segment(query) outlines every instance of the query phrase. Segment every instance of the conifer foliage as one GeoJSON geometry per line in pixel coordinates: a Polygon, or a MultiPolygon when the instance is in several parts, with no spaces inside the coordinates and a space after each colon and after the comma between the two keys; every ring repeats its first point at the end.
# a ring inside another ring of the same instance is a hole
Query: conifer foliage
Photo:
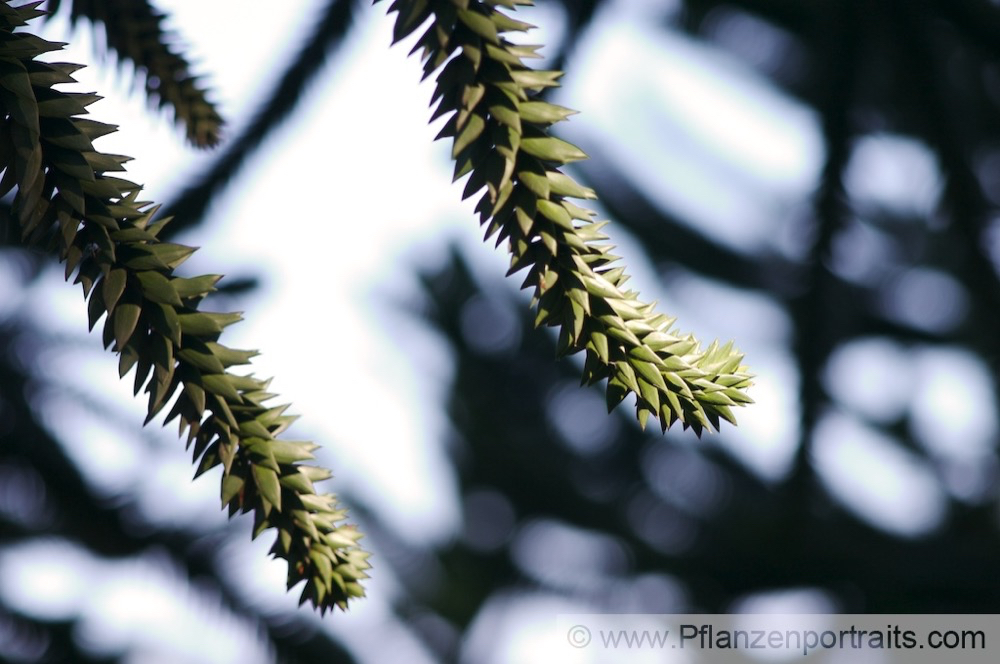
{"type": "Polygon", "coordinates": [[[314,444],[277,438],[295,418],[284,414],[287,406],[269,406],[268,381],[229,371],[233,367],[247,364],[256,352],[228,348],[218,342],[223,329],[241,319],[239,314],[198,311],[198,305],[221,278],[216,275],[181,277],[174,272],[193,252],[193,248],[156,239],[168,219],[155,219],[156,207],[139,199],[140,187],[118,176],[127,157],[98,152],[91,142],[116,128],[82,117],[97,95],[61,92],[55,86],[71,82],[78,65],[41,63],[37,57],[62,46],[17,30],[42,14],[35,3],[16,8],[5,2],[0,8],[0,103],[4,112],[0,129],[0,163],[5,169],[0,188],[4,194],[16,189],[12,209],[26,243],[50,248],[65,262],[67,279],[74,275],[88,299],[89,322],[92,329],[104,317],[103,341],[120,355],[119,375],[134,371],[135,392],[146,389],[149,422],[174,398],[165,422],[178,419],[197,464],[197,475],[222,465],[221,500],[231,514],[254,512],[254,537],[271,528],[278,533],[271,553],[288,561],[288,587],[306,581],[301,596],[323,611],[336,606],[346,608],[349,598],[362,596],[368,554],[356,545],[361,535],[354,526],[341,524],[347,515],[332,495],[316,493],[314,483],[330,477],[330,471],[302,463],[313,458],[314,444]]]}
{"type": "Polygon", "coordinates": [[[439,137],[451,137],[456,179],[468,175],[464,193],[466,199],[484,190],[477,207],[487,238],[497,235],[497,245],[507,239],[511,258],[509,274],[527,270],[522,288],[533,288],[537,325],[560,327],[559,354],[586,351],[584,384],[607,379],[607,402],[610,410],[631,394],[635,394],[638,420],[644,427],[650,415],[658,419],[664,431],[677,421],[699,434],[705,429],[718,429],[722,419],[736,424],[731,408],[752,402],[744,391],[752,382],[740,354],[729,344],[713,343],[704,351],[693,336],[673,330],[674,319],[654,312],[654,303],[641,303],[636,292],[622,287],[628,278],[601,231],[606,222],[594,222],[594,214],[569,200],[596,198],[593,191],[580,185],[559,168],[587,157],[578,147],[549,134],[549,128],[575,112],[537,98],[537,93],[556,85],[561,72],[529,69],[522,61],[537,57],[538,47],[512,44],[503,34],[533,28],[499,10],[532,4],[532,0],[396,0],[389,9],[396,14],[394,37],[398,41],[424,26],[414,51],[421,51],[426,77],[441,68],[433,101],[438,103],[433,119],[451,114],[439,137]]]}
{"type": "MultiPolygon", "coordinates": [[[[71,20],[78,21],[83,18],[103,27],[103,33],[108,47],[116,53],[120,61],[130,61],[142,72],[145,91],[151,100],[156,99],[158,106],[171,108],[178,123],[184,126],[188,141],[199,149],[218,145],[223,120],[192,72],[187,60],[171,46],[172,36],[161,27],[165,18],[146,0],[69,0],[71,20]]],[[[63,4],[62,0],[50,0],[46,9],[54,14],[63,4]]]]}
{"type": "MultiPolygon", "coordinates": [[[[97,95],[60,91],[80,65],[40,61],[39,56],[62,48],[23,29],[42,14],[40,1],[19,6],[0,3],[0,195],[13,193],[12,214],[25,244],[50,250],[65,263],[65,276],[82,285],[92,330],[102,320],[103,345],[119,354],[120,376],[133,372],[134,391],[148,394],[148,422],[166,409],[165,423],[177,419],[200,475],[217,466],[222,467],[221,501],[231,514],[253,512],[255,537],[272,528],[277,534],[271,553],[288,561],[288,588],[305,582],[300,596],[324,612],[363,595],[369,555],[357,545],[361,536],[333,495],[316,493],[315,483],[330,477],[330,471],[309,464],[316,444],[278,438],[295,418],[285,414],[286,405],[271,407],[267,381],[231,369],[248,364],[256,352],[229,348],[219,342],[223,329],[241,319],[238,313],[200,311],[199,306],[221,277],[214,275],[187,277],[175,273],[195,249],[158,238],[170,218],[156,218],[157,206],[139,199],[141,187],[119,176],[128,157],[103,153],[92,142],[116,128],[84,117],[97,95]]],[[[745,392],[752,379],[731,344],[702,347],[692,335],[675,332],[672,320],[622,286],[627,278],[593,213],[571,201],[596,197],[560,169],[587,156],[579,148],[549,134],[550,127],[574,112],[543,100],[537,94],[556,85],[561,72],[533,70],[523,64],[539,47],[514,45],[503,35],[532,27],[501,12],[530,0],[397,0],[389,9],[396,14],[395,39],[402,39],[424,26],[415,50],[422,51],[426,76],[438,70],[434,118],[450,115],[440,136],[451,137],[456,179],[468,176],[464,197],[482,193],[477,209],[488,239],[507,240],[512,258],[509,274],[526,271],[523,287],[534,289],[535,324],[560,328],[559,354],[586,353],[584,383],[606,380],[609,410],[634,393],[640,425],[653,415],[665,430],[677,421],[699,434],[735,419],[731,408],[752,402],[745,392]]],[[[222,120],[189,73],[186,61],[167,46],[159,16],[148,3],[75,1],[71,14],[105,24],[110,47],[146,70],[146,91],[171,107],[193,145],[215,145],[222,120]]]]}

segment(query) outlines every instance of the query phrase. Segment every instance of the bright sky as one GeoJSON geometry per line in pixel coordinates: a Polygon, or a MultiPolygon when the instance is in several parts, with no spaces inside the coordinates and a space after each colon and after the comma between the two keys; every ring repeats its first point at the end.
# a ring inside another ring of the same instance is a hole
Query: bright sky
{"type": "MultiPolygon", "coordinates": [[[[436,265],[450,238],[458,240],[485,274],[504,274],[504,253],[482,245],[470,205],[460,203],[445,145],[431,143],[437,128],[427,126],[429,86],[418,86],[419,66],[404,44],[390,50],[390,25],[381,6],[363,7],[353,34],[301,106],[211,211],[211,224],[186,240],[203,247],[189,263],[193,272],[263,273],[264,288],[247,301],[246,320],[223,339],[232,346],[261,349],[254,372],[276,378],[272,386],[302,417],[296,432],[325,446],[320,460],[337,474],[328,490],[356,494],[377,507],[402,537],[429,542],[450,536],[458,523],[454,487],[441,445],[447,423],[439,407],[452,370],[447,349],[396,305],[417,296],[415,270],[436,265]]],[[[689,215],[720,240],[751,247],[771,242],[814,183],[823,156],[815,116],[774,91],[740,62],[680,36],[667,37],[648,19],[651,3],[621,1],[614,19],[603,16],[573,62],[560,102],[584,112],[572,120],[567,137],[604,142],[611,158],[660,200],[689,215]]],[[[721,443],[763,478],[780,479],[796,441],[796,372],[786,349],[791,325],[778,305],[691,276],[683,293],[663,293],[655,271],[627,235],[612,230],[640,290],[705,339],[738,337],[758,376],[754,407],[740,413],[741,426],[721,443]],[[731,315],[721,316],[700,305],[707,300],[731,315]]],[[[135,568],[114,571],[67,544],[55,543],[39,550],[0,550],[0,587],[10,605],[44,616],[86,615],[87,637],[100,647],[160,648],[155,634],[182,634],[195,620],[182,614],[192,599],[170,596],[171,569],[159,559],[135,560],[135,568]],[[124,620],[113,608],[137,591],[129,576],[148,569],[156,571],[136,601],[154,599],[160,613],[124,620]],[[113,579],[95,596],[97,570],[113,579]]],[[[917,460],[866,431],[851,408],[860,366],[877,373],[884,348],[858,345],[838,359],[828,377],[833,393],[844,393],[845,413],[832,413],[821,429],[816,459],[828,488],[856,513],[890,531],[920,535],[941,519],[945,495],[917,460]]],[[[220,0],[204,3],[163,2],[208,79],[235,134],[299,42],[287,38],[308,29],[311,14],[322,2],[301,0],[296,11],[277,12],[261,0],[220,0]]],[[[72,415],[77,445],[71,452],[97,484],[109,492],[130,491],[156,522],[221,524],[215,475],[191,484],[189,461],[170,431],[146,433],[148,446],[137,450],[131,429],[113,430],[65,396],[49,395],[57,433],[72,415]],[[156,476],[136,479],[157,458],[156,476]]],[[[209,158],[182,147],[179,133],[166,119],[148,112],[142,99],[106,68],[92,67],[77,75],[85,87],[108,97],[91,108],[95,118],[122,125],[100,148],[135,156],[129,177],[146,185],[150,200],[163,201],[209,158]]],[[[409,633],[386,617],[395,582],[384,566],[368,586],[370,597],[344,616],[323,623],[372,659],[390,650],[418,663],[425,655],[409,633]]],[[[117,378],[115,358],[70,347],[46,358],[51,376],[64,376],[68,360],[85,370],[71,385],[104,395],[126,424],[141,422],[143,406],[117,378]]],[[[858,184],[874,200],[898,201],[899,178],[877,179],[866,164],[911,163],[926,184],[926,197],[914,204],[933,205],[936,168],[912,142],[867,142],[857,154],[858,184]]],[[[247,562],[249,595],[288,607],[280,565],[265,563],[267,542],[232,553],[247,562]]],[[[86,321],[80,293],[55,279],[40,288],[66,306],[35,313],[49,329],[79,334],[86,321]]],[[[921,404],[964,389],[970,404],[975,398],[965,379],[979,370],[956,351],[960,374],[952,382],[930,381],[897,405],[929,413],[921,404]]],[[[178,651],[176,662],[269,661],[246,633],[235,649],[178,651]]],[[[83,28],[59,59],[93,63],[89,28],[83,28]]],[[[997,423],[974,409],[967,413],[967,433],[983,441],[995,434],[997,423]]],[[[928,350],[912,370],[934,377],[944,359],[928,350]]],[[[487,612],[507,628],[516,607],[498,599],[487,612]]],[[[942,442],[962,470],[974,465],[942,442]]],[[[248,627],[234,622],[226,627],[236,636],[248,627]]],[[[942,424],[928,414],[926,432],[942,424]]]]}

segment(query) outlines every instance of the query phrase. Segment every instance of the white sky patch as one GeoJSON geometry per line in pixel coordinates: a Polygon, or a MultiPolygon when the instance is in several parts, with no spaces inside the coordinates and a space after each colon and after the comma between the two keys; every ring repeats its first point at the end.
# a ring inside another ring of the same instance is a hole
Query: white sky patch
{"type": "Polygon", "coordinates": [[[758,246],[772,240],[777,225],[787,214],[788,208],[812,190],[822,161],[822,146],[814,113],[778,94],[758,76],[731,57],[684,37],[638,21],[601,20],[598,16],[559,95],[559,102],[588,111],[558,129],[579,138],[596,135],[584,133],[588,126],[616,140],[607,144],[608,154],[651,195],[679,215],[697,221],[700,229],[734,247],[758,246]]]}
{"type": "MultiPolygon", "coordinates": [[[[87,325],[86,305],[79,290],[71,289],[60,283],[55,275],[51,275],[52,293],[70,291],[73,308],[79,308],[75,329],[67,330],[64,337],[56,337],[51,345],[42,348],[37,358],[36,369],[39,375],[54,385],[66,387],[121,415],[126,425],[141,424],[146,414],[146,400],[133,396],[134,386],[134,370],[120,380],[118,376],[118,357],[102,348],[101,334],[105,319],[101,319],[91,334],[86,335],[87,325]]],[[[130,428],[129,433],[135,435],[135,428],[130,428]]],[[[146,431],[157,430],[155,425],[146,431]]],[[[44,327],[44,321],[39,321],[39,325],[44,327]]]]}
{"type": "Polygon", "coordinates": [[[128,491],[145,472],[144,467],[149,460],[135,441],[110,428],[101,416],[63,394],[50,393],[46,397],[40,409],[45,425],[63,445],[64,449],[98,493],[110,495],[128,491]]]}
{"type": "Polygon", "coordinates": [[[690,272],[678,270],[666,284],[654,282],[648,290],[653,294],[662,289],[665,298],[671,296],[671,305],[684,313],[670,314],[678,316],[677,328],[684,330],[693,330],[696,336],[708,343],[717,338],[723,343],[738,338],[737,348],[761,345],[769,345],[775,347],[785,347],[793,339],[793,326],[788,313],[775,298],[756,292],[737,288],[690,272]]]}
{"type": "MultiPolygon", "coordinates": [[[[68,284],[64,278],[64,265],[52,267],[36,281],[32,282],[24,292],[20,313],[28,322],[51,335],[82,336],[88,330],[87,304],[84,300],[81,286],[68,284]]],[[[96,349],[101,349],[101,339],[98,333],[88,342],[96,349]]]]}
{"type": "Polygon", "coordinates": [[[161,655],[170,653],[172,661],[185,664],[262,663],[270,660],[253,627],[228,613],[219,605],[196,593],[180,591],[184,582],[161,556],[151,555],[110,563],[95,557],[78,546],[62,540],[39,540],[0,549],[0,590],[5,604],[20,612],[47,620],[79,619],[76,637],[85,648],[104,653],[155,651],[161,655]],[[211,630],[213,638],[191,639],[189,635],[211,630]]]}
{"type": "Polygon", "coordinates": [[[616,15],[627,16],[632,20],[656,22],[664,22],[671,16],[681,10],[681,0],[614,0],[613,9],[616,15]]]}
{"type": "MultiPolygon", "coordinates": [[[[705,347],[714,340],[724,343],[735,339],[735,346],[744,356],[753,377],[753,386],[746,392],[755,402],[746,407],[732,409],[739,424],[735,427],[723,422],[723,435],[709,439],[719,444],[760,478],[770,481],[780,480],[789,469],[800,435],[798,419],[788,414],[797,412],[799,381],[794,359],[787,350],[792,338],[792,325],[787,313],[773,298],[738,289],[691,273],[677,273],[665,286],[662,281],[648,280],[650,276],[641,270],[636,280],[641,292],[650,296],[662,294],[666,303],[661,309],[678,319],[677,328],[684,333],[693,331],[705,347]]],[[[630,268],[634,265],[643,266],[643,262],[622,251],[630,268]]]]}
{"type": "Polygon", "coordinates": [[[913,139],[886,134],[863,137],[854,146],[844,179],[845,185],[852,198],[860,202],[887,208],[900,213],[923,216],[932,213],[937,204],[943,184],[941,173],[935,157],[924,144],[913,139]]]}
{"type": "Polygon", "coordinates": [[[977,459],[994,449],[998,426],[995,407],[996,399],[989,374],[981,361],[963,348],[927,348],[916,357],[915,370],[920,377],[916,382],[911,414],[915,428],[914,433],[931,452],[955,458],[977,459]]]}
{"type": "Polygon", "coordinates": [[[228,515],[220,506],[221,469],[217,468],[192,481],[193,469],[190,452],[184,452],[181,442],[177,440],[176,449],[160,449],[153,459],[146,462],[152,468],[145,472],[138,486],[137,499],[143,516],[156,525],[165,528],[202,528],[207,531],[225,527],[228,515]]]}
{"type": "Polygon", "coordinates": [[[799,442],[800,430],[797,414],[799,381],[793,358],[787,352],[758,349],[751,352],[752,364],[749,371],[754,374],[753,385],[747,392],[755,402],[745,407],[732,409],[738,422],[737,428],[724,423],[724,435],[719,436],[718,443],[760,478],[771,481],[778,481],[789,471],[799,442]]]}
{"type": "Polygon", "coordinates": [[[562,597],[542,593],[526,594],[509,593],[489,600],[483,605],[466,634],[459,661],[482,664],[548,664],[556,661],[567,664],[582,664],[599,661],[593,658],[596,649],[571,649],[566,647],[563,634],[556,634],[557,615],[575,613],[585,610],[579,603],[573,603],[562,597]]]}
{"type": "Polygon", "coordinates": [[[397,620],[390,607],[380,602],[377,609],[364,607],[371,600],[367,598],[345,613],[339,612],[335,619],[323,621],[322,627],[334,635],[354,652],[360,662],[369,662],[374,664],[384,662],[404,662],[415,664],[436,664],[440,661],[429,650],[427,646],[418,635],[411,631],[406,623],[397,620]]]}
{"type": "MultiPolygon", "coordinates": [[[[267,96],[281,74],[281,68],[275,65],[291,60],[314,29],[317,16],[329,3],[324,0],[296,0],[282,4],[284,11],[274,11],[274,5],[266,0],[214,0],[210,3],[190,2],[186,0],[156,0],[154,4],[163,9],[171,17],[166,26],[178,35],[196,74],[207,75],[204,83],[212,91],[210,98],[217,102],[223,116],[234,128],[226,133],[232,137],[243,122],[267,96]]],[[[360,16],[372,12],[381,13],[379,6],[373,9],[361,5],[360,16]]]]}
{"type": "Polygon", "coordinates": [[[833,352],[824,372],[824,383],[828,391],[843,405],[867,418],[879,422],[890,422],[901,416],[910,403],[915,385],[915,373],[911,353],[899,344],[891,340],[883,338],[867,338],[853,341],[839,347],[833,352]]]}
{"type": "Polygon", "coordinates": [[[829,414],[822,419],[817,427],[813,447],[813,458],[817,472],[825,485],[840,502],[862,519],[876,527],[897,535],[915,537],[929,533],[940,524],[946,515],[946,498],[931,469],[914,454],[905,450],[891,439],[863,426],[853,418],[840,414],[829,414]]]}
{"type": "Polygon", "coordinates": [[[838,608],[827,594],[821,590],[806,587],[785,589],[747,595],[736,600],[727,608],[727,613],[744,614],[821,614],[836,613],[838,608]]]}
{"type": "Polygon", "coordinates": [[[998,426],[993,383],[983,363],[966,350],[954,347],[926,348],[916,356],[915,371],[920,377],[915,383],[915,394],[910,406],[911,424],[914,435],[939,465],[945,485],[957,498],[973,503],[995,500],[1000,469],[995,442],[998,426]]]}
{"type": "Polygon", "coordinates": [[[504,36],[512,43],[526,45],[543,45],[537,52],[540,58],[525,61],[527,65],[534,69],[552,69],[551,59],[565,38],[567,16],[562,6],[556,3],[540,3],[519,7],[515,12],[504,8],[499,8],[501,12],[517,20],[531,24],[535,27],[525,32],[511,32],[504,36]]]}
{"type": "Polygon", "coordinates": [[[965,288],[954,276],[936,269],[916,267],[894,273],[887,279],[880,298],[882,308],[889,318],[914,328],[942,335],[949,333],[962,323],[969,310],[969,297],[965,288]]]}
{"type": "Polygon", "coordinates": [[[102,582],[89,599],[79,626],[79,639],[98,652],[113,652],[123,650],[135,652],[152,651],[161,655],[170,654],[174,661],[192,664],[234,662],[248,663],[273,661],[271,655],[264,649],[253,625],[231,615],[219,605],[213,605],[194,593],[184,591],[186,580],[177,577],[179,573],[158,556],[145,556],[123,564],[108,565],[102,582]],[[213,634],[213,638],[192,639],[191,635],[203,632],[207,627],[213,634]]]}
{"type": "Polygon", "coordinates": [[[972,353],[956,347],[906,347],[885,338],[869,338],[852,342],[836,349],[823,376],[827,389],[840,403],[861,416],[878,423],[890,423],[902,417],[909,417],[913,434],[936,462],[942,464],[945,474],[958,473],[967,489],[975,493],[983,490],[995,471],[995,439],[998,427],[992,382],[983,364],[972,353]]]}
{"type": "MultiPolygon", "coordinates": [[[[995,441],[998,426],[992,382],[982,362],[966,350],[954,347],[907,347],[884,338],[870,338],[855,341],[838,348],[830,359],[824,374],[825,386],[840,404],[872,422],[888,424],[906,416],[913,435],[927,452],[950,492],[960,499],[975,503],[988,500],[996,494],[995,486],[1000,467],[996,454],[995,441]]],[[[866,464],[865,459],[858,459],[857,465],[866,464]]]]}
{"type": "Polygon", "coordinates": [[[365,584],[367,596],[361,601],[353,603],[347,613],[337,609],[334,616],[321,617],[309,604],[299,607],[298,599],[303,587],[301,583],[290,591],[286,591],[287,568],[284,561],[272,559],[268,553],[274,538],[267,533],[248,544],[249,532],[249,528],[223,544],[219,557],[227,562],[219,568],[221,574],[246,601],[258,607],[266,616],[296,613],[319,629],[327,631],[353,652],[360,662],[406,661],[415,664],[432,664],[435,660],[428,653],[425,645],[402,623],[396,619],[392,603],[400,597],[400,586],[393,569],[378,562],[381,558],[379,550],[367,543],[378,570],[365,584]]]}
{"type": "Polygon", "coordinates": [[[628,555],[624,547],[618,539],[602,533],[585,530],[555,520],[539,519],[525,524],[518,529],[512,545],[512,558],[525,574],[536,579],[545,586],[593,590],[612,577],[623,575],[628,565],[628,555]]]}
{"type": "MultiPolygon", "coordinates": [[[[220,576],[245,602],[259,608],[264,615],[279,615],[283,613],[293,613],[298,610],[307,615],[314,613],[310,605],[297,610],[299,597],[303,587],[301,583],[292,590],[286,590],[288,568],[285,561],[273,557],[269,552],[276,538],[269,531],[250,541],[252,522],[238,524],[232,530],[233,536],[222,541],[218,549],[218,561],[225,561],[217,567],[220,576]]],[[[365,600],[352,607],[350,614],[369,603],[365,600]]]]}
{"type": "Polygon", "coordinates": [[[27,543],[0,548],[0,592],[4,604],[18,611],[47,620],[66,620],[78,613],[92,590],[100,567],[93,558],[81,548],[62,540],[43,540],[37,539],[27,543]]]}
{"type": "Polygon", "coordinates": [[[0,321],[3,321],[21,308],[22,304],[28,300],[24,282],[24,275],[16,264],[17,258],[17,253],[12,251],[0,250],[0,292],[4,293],[4,297],[0,299],[0,321]]]}

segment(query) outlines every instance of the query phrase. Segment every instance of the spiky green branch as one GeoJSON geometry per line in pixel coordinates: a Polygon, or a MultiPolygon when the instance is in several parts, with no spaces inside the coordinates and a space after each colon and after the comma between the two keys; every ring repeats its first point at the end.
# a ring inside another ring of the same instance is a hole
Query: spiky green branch
{"type": "MultiPolygon", "coordinates": [[[[191,71],[186,58],[171,45],[172,35],[162,28],[165,17],[146,0],[70,0],[70,17],[74,22],[84,17],[96,26],[102,26],[107,46],[115,51],[120,61],[128,60],[145,73],[143,82],[147,95],[161,107],[171,107],[176,121],[184,127],[188,141],[194,146],[202,148],[218,145],[223,122],[222,118],[191,71]]],[[[65,6],[63,0],[50,0],[47,9],[53,13],[65,6]]]]}
{"type": "Polygon", "coordinates": [[[17,189],[11,209],[27,243],[57,252],[66,264],[66,279],[75,274],[87,300],[91,329],[104,317],[103,342],[120,354],[119,375],[135,370],[134,389],[148,393],[148,423],[174,399],[165,422],[177,418],[200,474],[222,465],[221,500],[231,514],[254,512],[254,537],[271,527],[278,533],[271,553],[288,561],[288,587],[306,581],[301,596],[323,611],[338,606],[345,609],[350,598],[362,596],[368,554],[356,546],[361,534],[352,526],[340,523],[347,517],[332,494],[317,494],[314,483],[330,477],[329,470],[301,463],[313,459],[314,444],[277,438],[295,418],[283,414],[288,406],[269,406],[268,381],[230,372],[231,367],[247,364],[256,352],[231,349],[218,342],[224,328],[241,319],[239,314],[198,311],[199,302],[213,289],[220,276],[180,277],[174,272],[195,249],[156,239],[168,219],[154,219],[156,207],[139,200],[140,186],[108,173],[122,172],[126,157],[101,153],[91,143],[115,127],[81,117],[96,95],[62,92],[54,86],[75,81],[71,75],[80,65],[42,63],[35,58],[62,46],[17,29],[41,14],[37,2],[19,8],[0,3],[0,115],[0,196],[17,189]]]}
{"type": "Polygon", "coordinates": [[[719,428],[720,418],[736,424],[731,407],[753,402],[744,392],[752,384],[739,352],[714,342],[704,351],[692,334],[678,334],[672,327],[674,319],[654,312],[654,304],[641,302],[636,291],[622,289],[627,277],[612,255],[593,213],[568,199],[595,199],[595,194],[558,169],[564,165],[587,157],[578,147],[550,135],[549,128],[575,112],[535,98],[539,91],[556,85],[561,72],[532,70],[522,60],[537,57],[537,46],[514,45],[503,34],[533,27],[497,10],[532,4],[531,0],[396,0],[388,11],[396,13],[394,37],[397,42],[426,25],[414,49],[423,55],[425,77],[442,68],[436,79],[434,119],[450,115],[439,137],[451,137],[456,179],[468,175],[463,197],[470,197],[485,189],[476,207],[488,238],[496,234],[498,245],[506,239],[512,256],[509,274],[528,269],[522,288],[533,288],[537,325],[560,326],[559,348],[562,355],[586,351],[584,383],[607,379],[608,410],[634,392],[639,422],[644,426],[649,416],[658,417],[664,431],[676,421],[700,434],[704,428],[719,428]]]}

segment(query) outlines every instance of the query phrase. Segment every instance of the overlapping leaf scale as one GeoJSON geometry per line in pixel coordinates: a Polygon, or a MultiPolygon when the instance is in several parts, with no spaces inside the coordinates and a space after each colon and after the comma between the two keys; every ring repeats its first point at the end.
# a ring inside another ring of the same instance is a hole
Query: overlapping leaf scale
{"type": "MultiPolygon", "coordinates": [[[[115,51],[121,60],[129,60],[145,72],[144,87],[149,98],[158,100],[159,107],[169,106],[173,110],[176,121],[184,126],[188,142],[197,147],[212,147],[219,143],[223,120],[196,77],[192,75],[186,58],[170,44],[177,40],[161,26],[166,18],[146,0],[70,0],[72,20],[86,18],[96,26],[103,26],[107,46],[115,51]]],[[[49,3],[49,10],[56,13],[63,3],[58,1],[49,3]]]]}
{"type": "Polygon", "coordinates": [[[65,261],[67,279],[75,274],[88,300],[90,328],[102,321],[104,344],[120,354],[119,374],[134,372],[134,391],[148,394],[148,421],[167,408],[166,423],[176,418],[193,454],[198,475],[220,464],[223,469],[221,497],[230,514],[254,512],[254,537],[270,527],[278,531],[272,553],[289,561],[288,588],[305,581],[300,601],[310,600],[323,612],[362,595],[368,554],[356,546],[361,535],[354,526],[342,524],[346,516],[333,495],[317,495],[314,484],[331,476],[328,470],[306,464],[317,445],[277,438],[295,418],[285,414],[286,406],[269,406],[268,381],[229,372],[230,367],[247,364],[255,352],[228,348],[218,342],[224,328],[241,319],[239,314],[199,311],[198,304],[213,288],[219,276],[179,277],[174,272],[195,249],[156,240],[167,219],[154,219],[156,207],[139,200],[140,187],[116,175],[127,158],[95,151],[91,141],[115,128],[80,116],[97,96],[62,92],[52,86],[70,82],[77,65],[41,63],[35,56],[61,47],[16,29],[39,14],[37,3],[18,8],[0,2],[0,186],[4,194],[16,190],[12,208],[26,242],[51,249],[65,261]]]}
{"type": "Polygon", "coordinates": [[[584,383],[606,380],[609,410],[631,393],[636,395],[637,417],[644,427],[650,415],[659,419],[664,431],[677,421],[699,434],[705,429],[718,429],[722,419],[736,423],[731,408],[752,402],[745,392],[752,380],[733,346],[714,343],[703,351],[695,337],[674,332],[672,319],[654,311],[654,305],[641,302],[636,292],[623,288],[626,278],[592,213],[569,199],[595,199],[595,194],[558,169],[564,165],[587,157],[578,147],[548,134],[550,126],[572,115],[573,111],[538,99],[537,92],[557,85],[560,72],[532,70],[523,60],[536,57],[537,47],[511,44],[503,34],[533,27],[499,11],[529,4],[532,0],[396,0],[388,11],[396,13],[394,36],[397,41],[422,28],[414,50],[422,53],[425,77],[437,72],[433,119],[449,116],[438,138],[451,137],[456,179],[467,176],[464,198],[482,193],[477,208],[488,239],[496,234],[498,245],[506,239],[511,255],[510,274],[527,269],[523,287],[533,289],[537,325],[559,326],[561,353],[586,352],[584,383]]]}

